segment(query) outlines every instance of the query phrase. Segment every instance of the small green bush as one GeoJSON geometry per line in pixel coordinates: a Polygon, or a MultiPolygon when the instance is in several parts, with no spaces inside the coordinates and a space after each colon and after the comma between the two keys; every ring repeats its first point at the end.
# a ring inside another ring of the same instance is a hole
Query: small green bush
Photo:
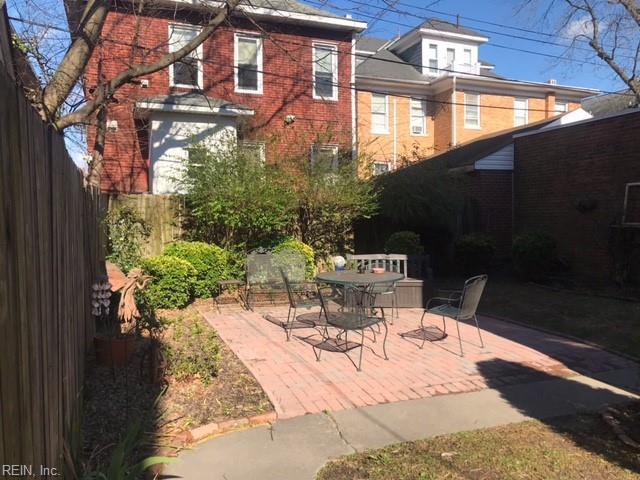
{"type": "Polygon", "coordinates": [[[196,376],[206,385],[218,374],[221,355],[220,350],[220,343],[215,331],[209,326],[205,324],[198,318],[185,317],[172,321],[172,337],[163,344],[163,350],[168,366],[168,373],[177,379],[182,380],[196,376]]]}
{"type": "Polygon", "coordinates": [[[296,251],[301,253],[305,259],[305,276],[309,279],[314,278],[316,273],[315,256],[313,248],[303,242],[293,238],[286,238],[275,246],[272,251],[276,253],[287,249],[296,251]]]}
{"type": "Polygon", "coordinates": [[[219,281],[225,277],[227,266],[227,252],[218,246],[201,242],[195,242],[179,241],[169,244],[164,251],[162,255],[180,258],[189,262],[196,269],[196,276],[194,280],[194,293],[197,298],[207,298],[212,296],[217,289],[219,281]]]}
{"type": "Polygon", "coordinates": [[[455,258],[465,274],[476,274],[485,273],[489,268],[495,252],[495,243],[492,237],[482,234],[475,233],[463,236],[455,242],[455,258]]]}
{"type": "Polygon", "coordinates": [[[186,306],[193,297],[194,287],[194,281],[197,276],[197,271],[188,261],[175,257],[163,255],[144,259],[141,264],[145,273],[153,277],[152,281],[144,288],[144,294],[148,301],[151,308],[180,308],[186,306]]]}
{"type": "Polygon", "coordinates": [[[532,280],[541,280],[551,271],[557,259],[556,248],[556,242],[550,235],[543,233],[526,233],[518,236],[514,239],[512,249],[512,255],[514,268],[517,274],[525,279],[532,280]]]}
{"type": "Polygon", "coordinates": [[[417,233],[410,231],[400,231],[392,234],[387,240],[384,247],[385,253],[390,254],[405,254],[409,255],[414,254],[424,254],[424,249],[421,244],[420,237],[417,233]]]}
{"type": "Polygon", "coordinates": [[[151,228],[147,223],[133,207],[126,206],[116,208],[112,208],[107,214],[103,222],[106,229],[107,239],[107,248],[108,254],[105,258],[119,267],[123,272],[127,273],[133,268],[139,265],[142,255],[142,245],[147,240],[151,233],[151,228]]]}

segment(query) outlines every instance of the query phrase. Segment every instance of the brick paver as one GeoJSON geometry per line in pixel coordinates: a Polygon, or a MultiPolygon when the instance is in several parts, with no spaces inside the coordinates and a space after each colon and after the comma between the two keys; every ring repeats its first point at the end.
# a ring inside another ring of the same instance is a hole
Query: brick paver
{"type": "MultiPolygon", "coordinates": [[[[459,357],[458,343],[453,322],[449,325],[450,336],[441,341],[426,344],[422,351],[415,342],[398,335],[418,327],[422,309],[402,309],[399,317],[389,328],[387,343],[388,361],[384,360],[379,344],[368,342],[364,352],[363,371],[357,372],[352,363],[341,353],[322,352],[321,361],[317,362],[310,345],[297,338],[313,334],[313,329],[294,329],[294,338],[287,343],[283,329],[263,318],[265,313],[280,318],[286,317],[286,310],[281,307],[265,307],[256,312],[228,309],[221,311],[200,305],[200,312],[257,379],[274,405],[279,418],[288,418],[301,415],[453,393],[467,392],[495,386],[532,382],[549,376],[570,376],[578,373],[586,375],[624,368],[635,365],[632,361],[582,343],[490,318],[480,318],[485,348],[480,348],[476,329],[469,325],[461,325],[465,356],[459,357]]],[[[438,325],[439,317],[431,317],[430,321],[438,325]]]]}

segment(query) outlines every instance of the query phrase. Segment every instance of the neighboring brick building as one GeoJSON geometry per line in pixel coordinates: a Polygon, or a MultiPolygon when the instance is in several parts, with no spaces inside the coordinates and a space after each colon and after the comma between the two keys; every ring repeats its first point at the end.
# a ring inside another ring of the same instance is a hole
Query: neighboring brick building
{"type": "MultiPolygon", "coordinates": [[[[640,183],[640,110],[636,109],[614,115],[515,136],[514,201],[515,232],[546,232],[555,238],[560,256],[568,261],[572,271],[591,277],[610,277],[616,275],[615,262],[632,260],[636,275],[640,275],[640,225],[623,225],[623,213],[627,184],[640,183]],[[619,255],[627,255],[627,260],[621,259],[619,255]]],[[[640,218],[640,203],[631,203],[632,195],[628,195],[627,222],[640,218]]]]}
{"type": "MultiPolygon", "coordinates": [[[[194,52],[182,61],[119,90],[114,103],[109,106],[104,168],[101,184],[103,191],[125,193],[171,193],[176,188],[170,179],[176,175],[193,139],[215,143],[227,135],[235,137],[269,162],[283,155],[323,156],[336,157],[342,152],[350,158],[353,142],[355,96],[351,90],[354,34],[366,28],[366,24],[303,5],[293,0],[253,0],[245,5],[194,52]]],[[[87,68],[85,87],[88,95],[100,79],[109,79],[135,62],[148,62],[171,50],[178,48],[196,34],[203,17],[197,3],[174,2],[173,7],[132,14],[125,3],[116,3],[109,14],[102,33],[103,41],[96,50],[87,68]]],[[[89,127],[88,142],[90,149],[96,132],[89,127]]]]}
{"type": "Polygon", "coordinates": [[[493,65],[478,58],[479,48],[490,39],[483,35],[461,26],[437,19],[429,19],[419,26],[394,40],[386,40],[363,37],[356,42],[356,85],[358,89],[358,150],[367,161],[373,161],[373,174],[388,171],[489,134],[547,119],[579,108],[581,99],[594,94],[596,90],[557,85],[554,81],[544,83],[510,80],[495,74],[493,65]]]}

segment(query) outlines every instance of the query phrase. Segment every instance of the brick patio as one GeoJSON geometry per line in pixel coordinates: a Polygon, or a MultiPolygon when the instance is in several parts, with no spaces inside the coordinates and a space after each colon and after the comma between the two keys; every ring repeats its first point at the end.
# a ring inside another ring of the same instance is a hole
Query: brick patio
{"type": "MultiPolygon", "coordinates": [[[[465,392],[510,384],[526,383],[554,376],[588,375],[635,366],[633,362],[588,345],[487,317],[480,318],[485,348],[480,348],[476,329],[469,325],[461,325],[465,356],[459,357],[458,342],[453,321],[449,325],[450,336],[439,342],[427,343],[421,351],[416,342],[400,337],[399,333],[413,330],[418,326],[422,309],[401,309],[400,316],[390,327],[387,342],[388,362],[383,359],[379,344],[367,343],[374,350],[364,349],[363,371],[359,372],[343,354],[323,352],[321,362],[316,361],[311,345],[296,338],[287,343],[283,329],[263,318],[265,313],[280,318],[286,317],[286,309],[281,307],[264,307],[254,312],[225,307],[221,313],[215,307],[202,304],[197,308],[258,380],[274,405],[279,418],[288,418],[306,414],[447,394],[465,392]]],[[[311,329],[294,330],[294,336],[305,336],[314,333],[311,329]]],[[[439,317],[430,317],[430,322],[438,325],[439,317]]]]}

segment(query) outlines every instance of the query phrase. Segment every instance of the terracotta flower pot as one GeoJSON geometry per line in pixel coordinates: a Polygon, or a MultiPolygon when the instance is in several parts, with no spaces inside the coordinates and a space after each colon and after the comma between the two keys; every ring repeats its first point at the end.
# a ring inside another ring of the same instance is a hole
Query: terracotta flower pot
{"type": "Polygon", "coordinates": [[[97,336],[94,339],[94,347],[98,364],[109,367],[123,367],[127,365],[135,350],[135,338],[131,336],[120,338],[97,336]]]}

